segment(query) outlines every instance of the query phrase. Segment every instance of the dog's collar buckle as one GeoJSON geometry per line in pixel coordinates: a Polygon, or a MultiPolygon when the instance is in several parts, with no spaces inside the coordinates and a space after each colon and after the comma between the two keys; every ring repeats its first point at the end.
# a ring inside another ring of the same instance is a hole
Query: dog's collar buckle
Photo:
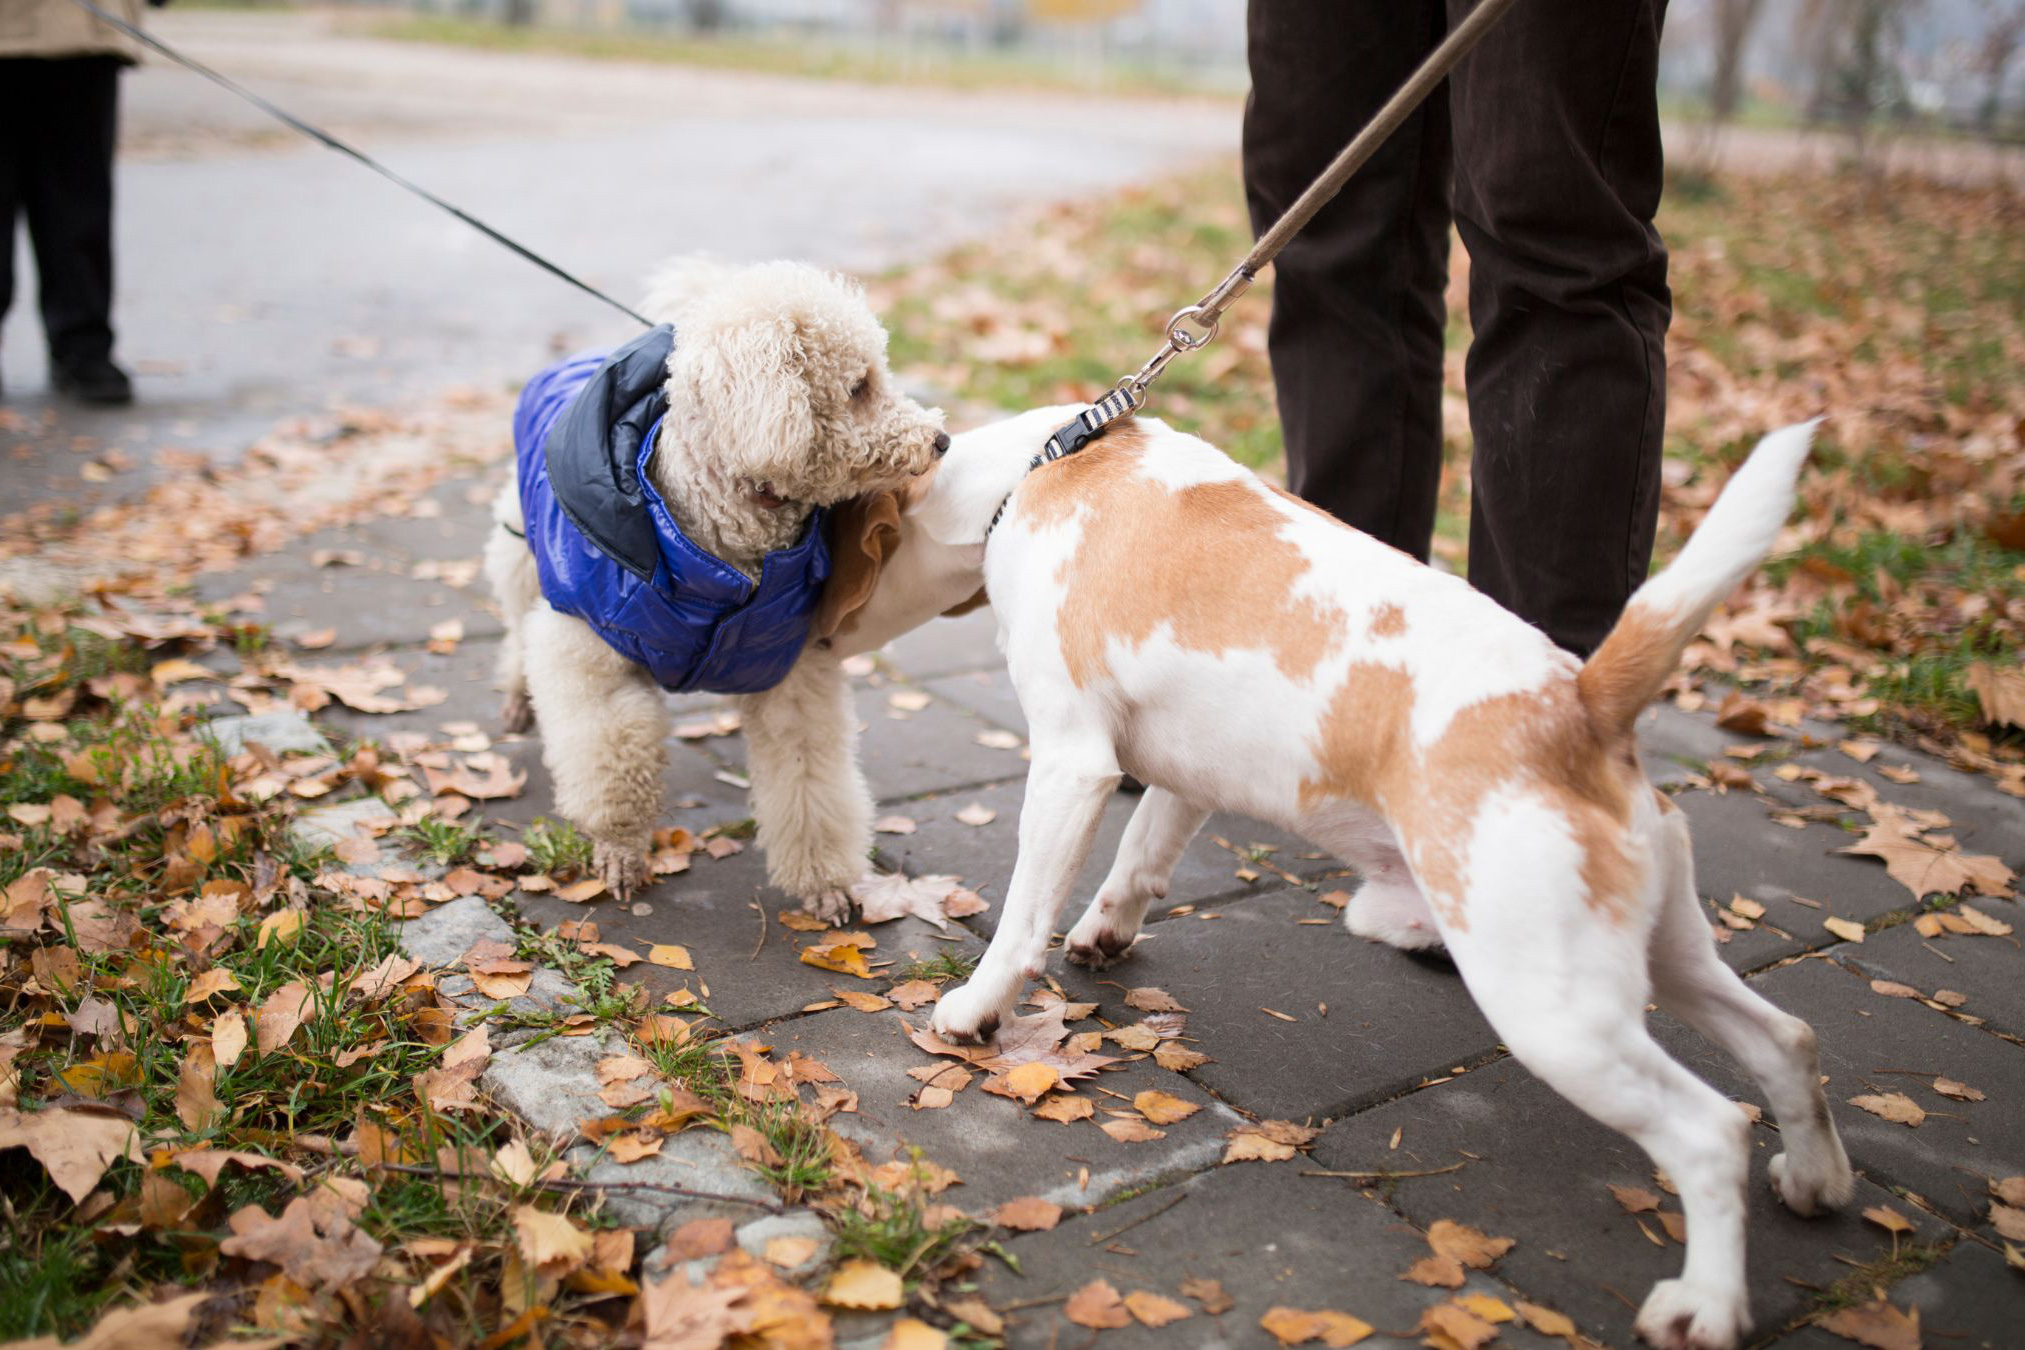
{"type": "MultiPolygon", "coordinates": [[[[1041,451],[1030,459],[1027,473],[1081,451],[1091,442],[1100,438],[1110,425],[1133,412],[1141,403],[1140,392],[1126,381],[1051,434],[1041,451]]],[[[1013,494],[1009,492],[992,516],[985,533],[987,542],[1009,506],[1013,494]]]]}

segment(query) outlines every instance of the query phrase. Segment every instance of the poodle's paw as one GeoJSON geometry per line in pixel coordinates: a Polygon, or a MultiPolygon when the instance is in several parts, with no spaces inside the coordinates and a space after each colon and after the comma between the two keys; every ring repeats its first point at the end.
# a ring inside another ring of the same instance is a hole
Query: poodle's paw
{"type": "Polygon", "coordinates": [[[947,1040],[960,1044],[987,1044],[994,1038],[1009,1007],[1006,1001],[993,999],[973,981],[943,995],[935,1006],[930,1025],[932,1031],[947,1040]]]}
{"type": "Polygon", "coordinates": [[[1669,1279],[1655,1284],[1635,1321],[1635,1332],[1657,1350],[1733,1350],[1750,1332],[1752,1323],[1743,1289],[1695,1285],[1681,1279],[1669,1279]]]}
{"type": "Polygon", "coordinates": [[[805,912],[834,927],[840,927],[848,923],[852,917],[854,901],[850,893],[843,889],[828,889],[802,898],[800,907],[805,912]]]}
{"type": "Polygon", "coordinates": [[[1773,1188],[1787,1208],[1797,1215],[1808,1217],[1841,1208],[1853,1198],[1854,1178],[1846,1158],[1838,1146],[1833,1158],[1824,1165],[1796,1164],[1789,1153],[1783,1152],[1770,1159],[1768,1170],[1773,1188]]]}
{"type": "Polygon", "coordinates": [[[1065,941],[1065,955],[1071,963],[1094,970],[1103,970],[1124,959],[1137,941],[1137,933],[1122,933],[1112,928],[1107,918],[1099,912],[1092,912],[1079,921],[1065,941]]]}
{"type": "Polygon", "coordinates": [[[594,846],[593,861],[595,873],[613,897],[622,901],[630,898],[634,891],[647,883],[649,874],[646,858],[642,850],[632,845],[599,840],[594,846]]]}
{"type": "Polygon", "coordinates": [[[508,733],[525,733],[533,727],[535,720],[534,711],[531,700],[525,689],[507,693],[503,699],[499,716],[504,731],[508,733]]]}

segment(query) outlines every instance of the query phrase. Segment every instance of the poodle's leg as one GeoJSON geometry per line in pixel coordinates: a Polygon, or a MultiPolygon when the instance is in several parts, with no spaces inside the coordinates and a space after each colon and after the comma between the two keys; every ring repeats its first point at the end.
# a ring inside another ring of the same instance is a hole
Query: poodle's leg
{"type": "Polygon", "coordinates": [[[500,610],[504,632],[497,663],[497,683],[502,692],[501,722],[508,733],[526,732],[533,724],[533,713],[526,682],[524,650],[526,617],[540,599],[538,575],[526,540],[512,532],[523,530],[517,483],[510,477],[492,506],[496,524],[484,546],[483,567],[500,610]]]}
{"type": "Polygon", "coordinates": [[[1683,1273],[1654,1285],[1634,1324],[1640,1336],[1664,1350],[1731,1350],[1750,1329],[1745,1273],[1744,1186],[1749,1161],[1749,1123],[1733,1104],[1666,1055],[1650,1037],[1644,1019],[1649,912],[1658,886],[1599,905],[1585,893],[1581,853],[1562,811],[1522,799],[1484,813],[1474,825],[1468,858],[1476,878],[1462,895],[1431,897],[1446,943],[1470,992],[1503,1041],[1524,1065],[1589,1115],[1633,1138],[1678,1186],[1689,1234],[1683,1273]]]}
{"type": "Polygon", "coordinates": [[[1786,1014],[1753,992],[1718,956],[1695,892],[1691,851],[1685,815],[1673,807],[1662,817],[1660,854],[1666,883],[1662,910],[1650,943],[1649,961],[1656,1002],[1725,1049],[1751,1072],[1772,1105],[1786,1150],[1769,1161],[1770,1179],[1784,1203],[1797,1214],[1810,1215],[1846,1204],[1853,1194],[1853,1175],[1821,1089],[1815,1034],[1806,1022],[1786,1014]]]}
{"type": "Polygon", "coordinates": [[[527,615],[524,652],[529,691],[544,728],[543,756],[554,778],[558,809],[593,840],[597,872],[617,898],[624,899],[647,880],[646,851],[654,823],[660,815],[668,717],[663,696],[644,669],[625,659],[579,620],[539,604],[527,615]]]}
{"type": "Polygon", "coordinates": [[[1004,1018],[1009,1017],[1025,980],[1042,972],[1054,923],[1092,844],[1106,803],[1122,776],[1109,738],[1095,727],[1057,736],[1036,735],[1019,829],[1019,851],[1001,921],[976,971],[965,985],[941,997],[930,1023],[937,1034],[957,1040],[988,1041],[1004,1018]]]}
{"type": "Polygon", "coordinates": [[[759,841],[765,853],[770,882],[800,901],[804,909],[835,925],[848,921],[851,905],[849,888],[866,874],[874,803],[857,760],[857,719],[839,657],[812,647],[805,650],[784,681],[770,691],[740,698],[759,841]]]}
{"type": "Polygon", "coordinates": [[[1149,904],[1167,896],[1173,869],[1191,839],[1200,829],[1210,812],[1168,791],[1149,786],[1127,827],[1111,869],[1092,902],[1068,936],[1066,954],[1070,962],[1101,970],[1126,955],[1136,939],[1149,904]]]}

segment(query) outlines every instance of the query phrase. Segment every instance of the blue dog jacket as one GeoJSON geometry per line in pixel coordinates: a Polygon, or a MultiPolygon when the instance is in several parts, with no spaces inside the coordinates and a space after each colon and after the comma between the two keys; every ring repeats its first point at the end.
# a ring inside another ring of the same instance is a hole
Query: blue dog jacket
{"type": "Polygon", "coordinates": [[[751,693],[771,688],[784,678],[804,646],[831,565],[819,508],[796,544],[765,556],[757,584],[685,537],[645,471],[667,403],[664,387],[675,332],[664,324],[614,351],[582,353],[537,374],[520,393],[513,426],[521,507],[543,595],[553,608],[581,619],[620,654],[646,668],[660,685],[677,692],[751,693]]]}

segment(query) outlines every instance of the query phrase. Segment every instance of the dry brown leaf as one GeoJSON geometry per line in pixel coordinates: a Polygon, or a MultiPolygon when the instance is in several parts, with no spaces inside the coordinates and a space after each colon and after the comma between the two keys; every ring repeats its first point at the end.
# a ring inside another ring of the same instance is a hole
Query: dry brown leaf
{"type": "Polygon", "coordinates": [[[1185,1013],[1189,1011],[1164,990],[1154,987],[1137,987],[1128,991],[1124,1000],[1127,1005],[1140,1011],[1156,1013],[1166,1012],[1175,1013],[1185,1013]]]}
{"type": "Polygon", "coordinates": [[[235,1008],[219,1014],[211,1027],[211,1045],[214,1062],[218,1067],[229,1069],[236,1064],[248,1042],[246,1018],[235,1008]]]}
{"type": "Polygon", "coordinates": [[[1642,1188],[1610,1184],[1608,1188],[1626,1213],[1633,1214],[1657,1211],[1660,1207],[1660,1198],[1650,1191],[1642,1188]]]}
{"type": "Polygon", "coordinates": [[[1045,1231],[1053,1229],[1059,1222],[1064,1212],[1061,1206],[1037,1197],[1026,1197],[1006,1202],[990,1212],[991,1221],[1000,1226],[1020,1231],[1045,1231]]]}
{"type": "Polygon", "coordinates": [[[862,1013],[877,1013],[891,1008],[894,1004],[890,999],[872,993],[832,989],[840,1002],[862,1013]]]}
{"type": "Polygon", "coordinates": [[[1192,1316],[1194,1311],[1174,1300],[1150,1291],[1134,1290],[1124,1295],[1124,1305],[1133,1318],[1147,1327],[1156,1329],[1192,1316]]]}
{"type": "Polygon", "coordinates": [[[1893,1092],[1880,1094],[1867,1094],[1849,1098],[1849,1103],[1885,1120],[1915,1128],[1924,1122],[1926,1112],[1910,1098],[1900,1093],[1893,1092]]]}
{"type": "Polygon", "coordinates": [[[693,971],[695,968],[690,954],[686,947],[674,944],[651,944],[646,958],[651,964],[666,968],[693,971]]]}
{"type": "Polygon", "coordinates": [[[1057,1094],[1049,1097],[1034,1109],[1033,1113],[1037,1118],[1064,1123],[1091,1118],[1094,1114],[1094,1104],[1088,1099],[1071,1094],[1057,1094]]]}
{"type": "Polygon", "coordinates": [[[2014,1241],[2025,1241],[2025,1209],[2016,1208],[1993,1200],[1990,1205],[1990,1223],[2001,1236],[2014,1241]]]}
{"type": "Polygon", "coordinates": [[[1888,1206],[1879,1205],[1866,1208],[1861,1211],[1861,1217],[1896,1235],[1915,1232],[1916,1226],[1899,1213],[1888,1206]]]}
{"type": "Polygon", "coordinates": [[[824,1289],[822,1300],[832,1306],[875,1311],[895,1309],[902,1305],[905,1296],[903,1282],[898,1274],[869,1260],[853,1259],[841,1263],[824,1289]]]}
{"type": "Polygon", "coordinates": [[[980,803],[973,802],[955,813],[954,819],[963,824],[973,827],[981,827],[992,823],[997,817],[997,811],[980,803]]]}
{"type": "Polygon", "coordinates": [[[1940,1095],[1956,1100],[1972,1102],[1986,1100],[1986,1095],[1979,1090],[1945,1076],[1937,1076],[1932,1083],[1933,1090],[1940,1095]]]}
{"type": "Polygon", "coordinates": [[[873,828],[876,833],[896,835],[910,835],[916,832],[917,824],[912,818],[901,815],[888,815],[875,820],[873,828]]]}
{"type": "Polygon", "coordinates": [[[1180,1292],[1185,1296],[1196,1300],[1207,1314],[1216,1317],[1234,1306],[1234,1302],[1224,1290],[1219,1280],[1199,1277],[1188,1277],[1180,1284],[1180,1292]]]}
{"type": "Polygon", "coordinates": [[[904,1011],[910,1011],[939,999],[940,989],[927,980],[914,979],[895,986],[887,991],[887,996],[904,1011]]]}
{"type": "Polygon", "coordinates": [[[1865,939],[1865,929],[1861,923],[1838,917],[1831,916],[1823,919],[1823,928],[1835,936],[1850,943],[1862,943],[1865,939]]]}
{"type": "Polygon", "coordinates": [[[1317,1341],[1335,1350],[1352,1346],[1373,1334],[1374,1328],[1351,1315],[1333,1310],[1307,1311],[1276,1305],[1260,1318],[1260,1325],[1284,1347],[1317,1341]]]}
{"type": "Polygon", "coordinates": [[[1497,1328],[1457,1301],[1426,1308],[1416,1328],[1432,1338],[1437,1336],[1461,1350],[1475,1350],[1498,1337],[1497,1328]]]}
{"type": "Polygon", "coordinates": [[[1155,1061],[1160,1067],[1176,1072],[1184,1072],[1210,1062],[1210,1058],[1206,1055],[1175,1042],[1170,1041],[1159,1044],[1153,1052],[1155,1061]]]}
{"type": "Polygon", "coordinates": [[[255,1204],[234,1212],[229,1220],[233,1235],[219,1244],[220,1253],[276,1264],[292,1280],[306,1288],[339,1289],[371,1274],[382,1252],[379,1243],[354,1227],[344,1207],[297,1195],[277,1219],[255,1204]]]}
{"type": "Polygon", "coordinates": [[[1970,664],[1965,674],[1964,683],[1976,694],[1985,723],[2025,728],[2025,670],[2017,667],[2002,667],[1979,661],[1970,664]]]}
{"type": "Polygon", "coordinates": [[[0,1110],[0,1150],[23,1146],[41,1163],[53,1182],[76,1203],[90,1193],[114,1160],[124,1157],[138,1162],[142,1157],[134,1123],[124,1115],[96,1110],[50,1107],[31,1113],[0,1110]]]}
{"type": "Polygon", "coordinates": [[[1043,1095],[1058,1086],[1061,1078],[1055,1068],[1043,1063],[1031,1062],[1016,1066],[1005,1074],[1005,1084],[1010,1093],[1025,1104],[1031,1105],[1043,1095]]]}
{"type": "Polygon", "coordinates": [[[2025,1174],[1991,1181],[1989,1185],[1990,1193],[2003,1202],[2017,1208],[2025,1208],[2025,1174]]]}
{"type": "Polygon", "coordinates": [[[1165,1132],[1153,1128],[1143,1119],[1134,1116],[1113,1118],[1099,1123],[1099,1127],[1115,1141],[1122,1143],[1149,1142],[1165,1137],[1165,1132]]]}
{"type": "Polygon", "coordinates": [[[1889,874],[1919,900],[1933,894],[1954,896],[1969,888],[1986,895],[2007,896],[2016,875],[1996,856],[1963,854],[1952,849],[1944,849],[1922,838],[1903,814],[1881,814],[1883,806],[1873,812],[1874,821],[1862,840],[1837,852],[1878,857],[1884,861],[1889,874]]]}
{"type": "Polygon", "coordinates": [[[217,1065],[210,1042],[205,1039],[188,1042],[188,1049],[180,1067],[175,1099],[176,1114],[188,1130],[201,1133],[215,1124],[224,1116],[226,1109],[215,1093],[217,1065]]]}
{"type": "MultiPolygon", "coordinates": [[[[159,1302],[107,1312],[85,1335],[66,1344],[65,1350],[183,1350],[196,1310],[214,1296],[212,1291],[204,1290],[159,1302]]],[[[45,1338],[17,1343],[21,1350],[37,1350],[58,1345],[53,1339],[45,1338]]]]}
{"type": "Polygon", "coordinates": [[[949,929],[944,903],[960,885],[961,878],[948,875],[935,875],[912,878],[898,872],[870,877],[851,887],[850,893],[860,906],[862,922],[876,924],[912,915],[922,919],[945,931],[949,929]]]}
{"type": "Polygon", "coordinates": [[[1436,1220],[1428,1229],[1427,1238],[1430,1246],[1437,1254],[1449,1256],[1472,1268],[1487,1269],[1515,1245],[1515,1240],[1504,1237],[1491,1237],[1472,1227],[1450,1220],[1436,1220]]]}
{"type": "Polygon", "coordinates": [[[1466,1272],[1460,1262],[1451,1257],[1436,1254],[1421,1258],[1400,1275],[1400,1279],[1431,1287],[1460,1288],[1466,1279],[1466,1272]]]}
{"type": "Polygon", "coordinates": [[[257,1009],[255,1042],[258,1053],[264,1056],[286,1045],[300,1025],[314,1011],[315,991],[298,981],[293,981],[276,989],[257,1009]]]}
{"type": "Polygon", "coordinates": [[[1173,1124],[1194,1114],[1201,1109],[1199,1104],[1188,1102],[1165,1092],[1151,1090],[1138,1093],[1133,1100],[1133,1107],[1155,1125],[1173,1124]]]}
{"type": "Polygon", "coordinates": [[[1132,1318],[1117,1290],[1106,1280],[1097,1279],[1077,1290],[1066,1302],[1063,1314],[1073,1323],[1091,1329],[1117,1329],[1130,1325],[1132,1318]]]}
{"type": "Polygon", "coordinates": [[[1517,1300],[1514,1306],[1519,1317],[1531,1328],[1543,1336],[1569,1339],[1572,1345],[1578,1332],[1575,1322],[1566,1315],[1555,1310],[1521,1300],[1517,1300]]]}
{"type": "Polygon", "coordinates": [[[513,1208],[512,1217],[517,1236],[519,1252],[528,1265],[546,1276],[559,1278],[581,1268],[592,1256],[594,1249],[593,1234],[578,1227],[563,1215],[546,1212],[530,1204],[513,1208]]]}
{"type": "Polygon", "coordinates": [[[1903,1311],[1893,1306],[1882,1295],[1867,1304],[1839,1309],[1815,1320],[1817,1326],[1838,1336],[1875,1350],[1920,1350],[1921,1340],[1918,1309],[1903,1311]]]}

